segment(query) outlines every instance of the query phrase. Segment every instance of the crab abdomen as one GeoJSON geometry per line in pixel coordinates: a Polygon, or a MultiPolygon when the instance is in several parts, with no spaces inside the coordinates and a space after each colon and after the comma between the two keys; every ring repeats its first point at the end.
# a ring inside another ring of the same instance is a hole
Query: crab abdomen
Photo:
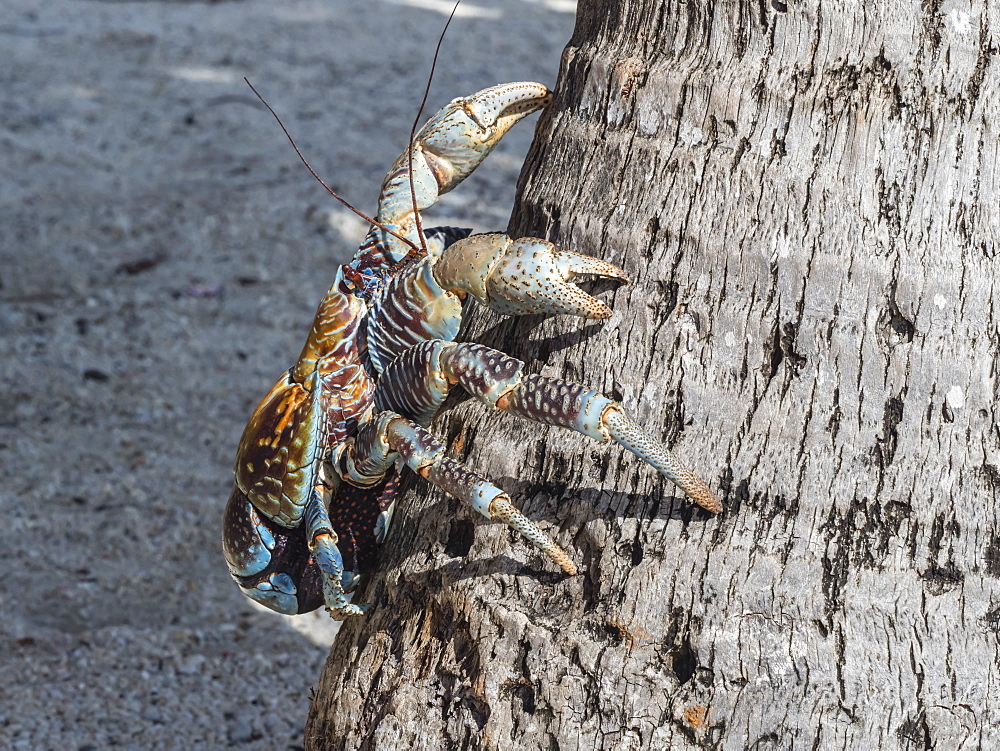
{"type": "Polygon", "coordinates": [[[311,611],[323,605],[322,574],[312,560],[307,546],[305,529],[301,526],[290,528],[283,527],[257,511],[253,504],[238,486],[233,489],[225,511],[223,529],[223,551],[230,572],[237,584],[247,596],[275,611],[289,615],[311,611]]]}
{"type": "Polygon", "coordinates": [[[290,528],[300,525],[307,501],[318,483],[321,463],[356,428],[358,419],[370,407],[374,385],[361,363],[358,344],[358,330],[364,304],[332,288],[318,307],[308,339],[295,365],[280,378],[256,408],[241,437],[234,468],[237,486],[262,513],[278,524],[290,528]]]}

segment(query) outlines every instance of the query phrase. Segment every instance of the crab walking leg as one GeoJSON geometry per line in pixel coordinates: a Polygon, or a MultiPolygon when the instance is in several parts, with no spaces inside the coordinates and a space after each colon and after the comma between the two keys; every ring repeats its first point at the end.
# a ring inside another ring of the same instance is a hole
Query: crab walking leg
{"type": "Polygon", "coordinates": [[[323,591],[326,608],[332,617],[338,620],[365,614],[370,608],[370,604],[358,605],[348,603],[343,586],[344,568],[341,554],[337,546],[338,538],[330,521],[326,506],[317,488],[313,490],[304,512],[304,520],[308,533],[308,544],[314,560],[324,576],[323,591]]]}
{"type": "Polygon", "coordinates": [[[671,451],[657,441],[644,429],[628,416],[620,405],[604,396],[583,386],[566,382],[559,379],[528,375],[512,389],[498,399],[494,406],[510,413],[541,423],[569,428],[600,441],[613,440],[671,480],[698,505],[713,513],[720,513],[723,507],[705,482],[684,465],[671,451]]]}
{"type": "Polygon", "coordinates": [[[363,486],[371,483],[388,469],[397,454],[412,469],[436,486],[467,504],[487,518],[501,520],[518,532],[571,576],[577,573],[576,566],[563,550],[534,523],[513,506],[508,495],[486,479],[445,455],[445,446],[424,428],[394,412],[386,411],[364,425],[355,439],[337,459],[343,478],[350,483],[363,486]]]}
{"type": "Polygon", "coordinates": [[[376,407],[409,415],[418,422],[427,424],[446,397],[449,384],[457,383],[485,404],[536,422],[568,428],[602,442],[613,440],[653,467],[676,484],[697,504],[714,513],[722,512],[722,505],[706,484],[676,457],[630,418],[619,404],[587,387],[557,379],[523,373],[524,363],[481,344],[438,341],[423,342],[396,359],[385,371],[376,386],[376,407]]]}

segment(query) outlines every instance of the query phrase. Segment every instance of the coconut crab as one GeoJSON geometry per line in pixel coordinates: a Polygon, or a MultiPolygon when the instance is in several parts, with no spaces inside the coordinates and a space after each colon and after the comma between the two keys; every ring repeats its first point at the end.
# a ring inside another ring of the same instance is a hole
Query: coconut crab
{"type": "Polygon", "coordinates": [[[570,282],[579,275],[628,282],[623,270],[603,260],[559,249],[545,240],[440,228],[423,231],[419,213],[468,176],[516,122],[549,104],[550,92],[542,84],[522,82],[499,85],[451,102],[427,122],[390,169],[383,184],[375,223],[352,260],[340,269],[318,309],[301,355],[254,410],[240,441],[235,464],[235,483],[224,515],[223,546],[229,570],[245,595],[285,615],[307,612],[324,605],[336,620],[363,614],[371,607],[347,600],[389,530],[403,467],[409,468],[488,518],[505,522],[572,576],[577,570],[569,556],[535,524],[514,507],[507,493],[447,455],[444,446],[427,428],[454,383],[488,406],[540,423],[568,428],[600,441],[614,440],[670,479],[701,506],[717,514],[722,507],[707,485],[628,416],[618,403],[584,386],[526,373],[522,362],[480,344],[455,342],[464,312],[474,302],[502,314],[562,313],[596,320],[611,316],[611,309],[570,282]]]}

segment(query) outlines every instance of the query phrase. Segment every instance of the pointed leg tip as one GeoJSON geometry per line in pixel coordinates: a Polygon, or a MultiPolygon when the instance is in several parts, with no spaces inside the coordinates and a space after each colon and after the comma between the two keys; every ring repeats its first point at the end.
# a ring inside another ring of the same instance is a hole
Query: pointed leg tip
{"type": "Polygon", "coordinates": [[[700,487],[693,488],[688,490],[688,495],[697,505],[713,514],[719,514],[724,510],[721,502],[712,492],[705,483],[699,480],[700,487]]]}
{"type": "Polygon", "coordinates": [[[578,569],[574,562],[568,558],[559,564],[564,573],[569,576],[574,576],[578,574],[578,569]]]}
{"type": "Polygon", "coordinates": [[[350,604],[340,607],[327,607],[327,611],[333,620],[344,621],[353,617],[364,616],[370,611],[372,607],[371,603],[366,603],[358,605],[350,604]]]}
{"type": "Polygon", "coordinates": [[[724,509],[722,503],[716,498],[713,496],[709,498],[700,500],[695,500],[697,504],[706,510],[714,514],[720,514],[724,509]]]}

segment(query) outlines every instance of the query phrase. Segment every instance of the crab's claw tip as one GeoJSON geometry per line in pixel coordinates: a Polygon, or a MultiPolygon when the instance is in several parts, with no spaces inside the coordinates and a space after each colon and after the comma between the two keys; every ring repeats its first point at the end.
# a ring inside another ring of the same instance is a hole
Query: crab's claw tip
{"type": "Polygon", "coordinates": [[[622,269],[607,261],[558,249],[549,242],[534,238],[523,238],[514,242],[508,252],[492,269],[487,284],[491,309],[506,314],[547,313],[569,314],[590,319],[606,319],[612,315],[612,310],[602,301],[586,293],[570,282],[576,276],[589,276],[628,282],[627,277],[622,269]]]}
{"type": "Polygon", "coordinates": [[[723,510],[723,506],[721,502],[712,492],[706,484],[697,477],[697,482],[700,487],[696,486],[687,489],[688,494],[697,505],[714,514],[720,514],[723,510]]]}
{"type": "Polygon", "coordinates": [[[474,122],[484,129],[499,128],[501,135],[523,117],[547,106],[552,100],[551,92],[542,84],[531,82],[513,82],[499,85],[483,90],[463,99],[456,100],[474,122]]]}

